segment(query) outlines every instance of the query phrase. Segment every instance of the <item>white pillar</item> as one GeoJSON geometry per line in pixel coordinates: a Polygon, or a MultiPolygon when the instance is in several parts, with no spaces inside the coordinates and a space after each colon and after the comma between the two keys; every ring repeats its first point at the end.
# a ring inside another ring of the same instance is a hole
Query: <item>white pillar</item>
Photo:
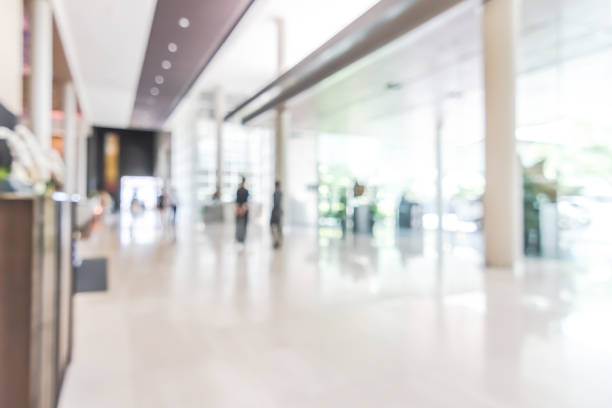
{"type": "Polygon", "coordinates": [[[285,22],[283,18],[278,18],[275,20],[277,31],[277,74],[280,75],[283,73],[286,67],[286,35],[285,22]]]}
{"type": "Polygon", "coordinates": [[[0,54],[3,58],[0,62],[0,102],[14,114],[19,115],[22,113],[22,86],[23,64],[23,0],[2,0],[0,7],[0,54]]]}
{"type": "Polygon", "coordinates": [[[443,112],[441,107],[438,107],[436,114],[435,157],[437,175],[436,176],[436,204],[438,219],[437,237],[436,241],[437,247],[438,257],[442,258],[444,250],[444,224],[443,220],[444,214],[444,206],[443,183],[444,171],[442,150],[443,124],[443,112]]]}
{"type": "Polygon", "coordinates": [[[275,179],[281,182],[283,189],[286,181],[286,136],[288,124],[287,115],[283,107],[279,107],[276,112],[275,123],[275,174],[274,172],[275,179]]]}
{"type": "MultiPolygon", "coordinates": [[[[282,104],[276,109],[275,128],[275,153],[274,157],[275,161],[275,170],[274,174],[275,180],[281,182],[281,187],[284,192],[282,206],[285,212],[285,219],[288,219],[287,197],[289,190],[287,183],[286,152],[286,145],[288,126],[287,114],[282,104]]],[[[276,19],[277,33],[277,74],[280,75],[284,72],[286,61],[286,40],[285,23],[282,18],[276,19]]]]}
{"type": "Polygon", "coordinates": [[[188,184],[188,193],[189,203],[188,216],[187,218],[192,225],[197,225],[202,221],[200,209],[201,209],[199,200],[196,193],[198,185],[197,177],[199,156],[197,147],[200,140],[200,136],[197,128],[199,113],[196,107],[187,110],[185,114],[185,122],[189,124],[185,126],[187,143],[187,146],[191,146],[189,153],[189,168],[188,173],[189,177],[188,184]]]}
{"type": "Polygon", "coordinates": [[[53,57],[52,52],[53,43],[52,12],[51,6],[48,0],[30,0],[31,20],[31,59],[30,114],[32,130],[40,141],[43,149],[51,148],[52,124],[51,116],[52,110],[53,57]]]}
{"type": "Polygon", "coordinates": [[[216,191],[222,194],[223,178],[223,134],[225,110],[225,95],[223,89],[220,87],[216,87],[214,94],[214,113],[216,125],[217,153],[216,158],[217,162],[216,177],[216,191]]]}
{"type": "Polygon", "coordinates": [[[89,126],[85,120],[80,120],[78,125],[77,146],[77,171],[76,192],[80,195],[82,200],[87,196],[87,164],[88,156],[87,145],[89,133],[89,126]]]}
{"type": "Polygon", "coordinates": [[[484,200],[485,257],[487,266],[510,267],[514,265],[518,222],[516,208],[519,204],[517,190],[515,127],[515,92],[516,0],[490,0],[484,4],[483,23],[483,50],[485,85],[486,135],[486,188],[484,200]]]}
{"type": "Polygon", "coordinates": [[[64,100],[64,157],[66,173],[65,174],[65,182],[64,191],[70,194],[74,194],[77,192],[78,160],[77,156],[78,152],[77,147],[78,140],[77,119],[77,108],[76,97],[72,83],[68,82],[64,86],[63,90],[64,100]]]}

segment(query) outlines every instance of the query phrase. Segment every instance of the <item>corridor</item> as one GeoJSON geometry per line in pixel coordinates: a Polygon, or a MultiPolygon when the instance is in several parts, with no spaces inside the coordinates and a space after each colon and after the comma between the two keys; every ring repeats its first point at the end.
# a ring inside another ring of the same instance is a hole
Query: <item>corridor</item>
{"type": "Polygon", "coordinates": [[[612,0],[98,0],[2,0],[0,12],[0,408],[612,408],[612,168],[612,0]],[[234,231],[249,222],[246,245],[238,244],[245,230],[234,231]]]}

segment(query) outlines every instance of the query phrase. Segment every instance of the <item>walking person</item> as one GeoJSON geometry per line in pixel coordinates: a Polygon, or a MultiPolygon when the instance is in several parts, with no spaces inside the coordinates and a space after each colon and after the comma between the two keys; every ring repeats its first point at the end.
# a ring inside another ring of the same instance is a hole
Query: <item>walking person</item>
{"type": "Polygon", "coordinates": [[[138,193],[136,190],[133,194],[132,199],[130,203],[130,212],[133,219],[134,219],[140,216],[144,211],[144,207],[142,203],[138,198],[138,193]]]}
{"type": "Polygon", "coordinates": [[[275,181],[275,190],[273,194],[273,206],[271,214],[270,221],[271,232],[273,240],[273,246],[275,250],[281,247],[283,237],[282,234],[282,217],[283,213],[282,206],[282,195],[280,183],[279,181],[275,181]]]}
{"type": "Polygon", "coordinates": [[[170,222],[172,227],[174,228],[176,224],[177,211],[178,207],[178,201],[177,194],[175,188],[171,188],[168,196],[168,200],[171,212],[170,215],[170,222]]]}
{"type": "Polygon", "coordinates": [[[246,180],[243,176],[241,182],[236,194],[236,241],[239,243],[244,243],[246,236],[247,227],[248,219],[248,201],[249,193],[245,186],[246,180]]]}
{"type": "Polygon", "coordinates": [[[130,204],[130,208],[129,209],[131,214],[129,228],[130,236],[131,240],[134,236],[134,232],[136,221],[144,212],[144,207],[142,203],[138,198],[138,192],[134,191],[130,204]]]}

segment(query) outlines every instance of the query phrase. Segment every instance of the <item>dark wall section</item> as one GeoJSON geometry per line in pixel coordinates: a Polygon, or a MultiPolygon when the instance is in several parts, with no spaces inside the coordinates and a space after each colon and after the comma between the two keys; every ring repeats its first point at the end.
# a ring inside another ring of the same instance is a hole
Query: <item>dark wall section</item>
{"type": "Polygon", "coordinates": [[[155,165],[155,134],[152,132],[130,131],[120,134],[120,172],[121,176],[153,176],[155,165]]]}
{"type": "MultiPolygon", "coordinates": [[[[126,176],[153,176],[155,167],[155,132],[149,131],[126,129],[118,129],[98,127],[94,127],[92,136],[88,142],[88,190],[107,191],[104,174],[105,170],[105,137],[107,133],[116,133],[119,137],[119,178],[126,176]]],[[[119,192],[113,195],[118,206],[119,198],[119,192]]]]}

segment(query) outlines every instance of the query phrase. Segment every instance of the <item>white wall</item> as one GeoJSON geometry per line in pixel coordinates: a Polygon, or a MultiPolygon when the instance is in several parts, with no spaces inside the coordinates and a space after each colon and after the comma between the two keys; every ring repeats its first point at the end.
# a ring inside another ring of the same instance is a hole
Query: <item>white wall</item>
{"type": "MultiPolygon", "coordinates": [[[[166,127],[171,130],[171,174],[172,186],[176,189],[179,203],[179,219],[193,223],[202,220],[202,207],[211,200],[216,188],[216,150],[217,146],[215,125],[214,121],[206,116],[205,109],[199,109],[197,102],[179,108],[173,119],[166,127]]],[[[222,201],[233,202],[241,174],[247,176],[247,187],[250,191],[251,218],[253,222],[268,222],[273,183],[272,168],[273,163],[272,150],[272,133],[270,129],[244,126],[233,124],[225,124],[223,148],[224,172],[222,194],[222,201]]]]}
{"type": "MultiPolygon", "coordinates": [[[[161,178],[166,183],[171,183],[171,134],[168,132],[158,132],[156,135],[155,152],[156,156],[155,165],[155,176],[161,178]]],[[[164,185],[168,188],[170,186],[164,185]]]]}
{"type": "Polygon", "coordinates": [[[172,187],[176,189],[179,221],[187,223],[192,223],[198,221],[198,208],[195,190],[195,174],[197,155],[197,145],[195,127],[195,114],[193,110],[188,107],[181,110],[176,117],[175,124],[172,128],[171,145],[171,167],[172,187]]]}
{"type": "Polygon", "coordinates": [[[22,101],[23,39],[23,0],[3,0],[0,4],[0,102],[15,114],[21,114],[22,108],[22,101]]]}

